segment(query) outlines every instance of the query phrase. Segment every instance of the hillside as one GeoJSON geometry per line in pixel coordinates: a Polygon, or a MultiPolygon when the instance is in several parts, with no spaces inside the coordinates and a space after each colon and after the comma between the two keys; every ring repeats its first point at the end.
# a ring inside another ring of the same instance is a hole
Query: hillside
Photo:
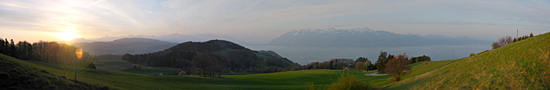
{"type": "Polygon", "coordinates": [[[456,62],[445,66],[430,72],[403,80],[388,87],[390,89],[415,89],[419,90],[432,89],[540,89],[550,89],[550,33],[546,33],[499,48],[473,57],[464,58],[456,60],[456,62]]]}
{"type": "Polygon", "coordinates": [[[69,80],[70,77],[62,76],[58,76],[55,74],[45,70],[19,63],[14,61],[16,59],[5,55],[0,54],[0,83],[0,89],[5,90],[31,89],[62,89],[71,90],[69,89],[77,90],[75,89],[82,90],[104,89],[108,89],[108,87],[99,87],[98,85],[94,85],[83,83],[79,81],[69,80]]]}
{"type": "Polygon", "coordinates": [[[88,43],[84,42],[78,43],[74,43],[73,46],[79,47],[85,50],[91,54],[92,55],[102,55],[107,54],[122,55],[128,53],[132,54],[147,53],[153,52],[160,51],[173,46],[177,44],[178,43],[174,43],[170,42],[144,38],[121,38],[123,39],[119,39],[108,42],[94,42],[88,43]]]}
{"type": "Polygon", "coordinates": [[[235,43],[223,40],[212,40],[204,42],[188,42],[182,43],[164,50],[153,53],[137,54],[133,55],[127,54],[123,56],[123,60],[138,64],[155,67],[164,67],[183,68],[187,72],[192,72],[193,68],[198,68],[205,59],[212,60],[214,61],[206,61],[205,64],[218,66],[222,67],[212,67],[215,68],[222,68],[221,72],[227,72],[231,71],[238,72],[251,72],[249,71],[259,72],[257,71],[263,72],[267,70],[261,70],[257,68],[262,68],[275,67],[267,72],[272,72],[277,71],[278,68],[284,69],[283,68],[290,70],[290,67],[296,67],[300,65],[279,56],[263,53],[257,52],[244,47],[235,43]],[[208,56],[201,59],[201,56],[208,56]]]}
{"type": "Polygon", "coordinates": [[[411,46],[420,46],[443,45],[458,45],[481,44],[486,44],[491,42],[471,38],[465,37],[446,37],[439,35],[428,35],[424,36],[411,34],[398,34],[386,31],[377,31],[366,28],[344,29],[338,29],[330,28],[328,29],[312,29],[296,30],[288,32],[272,40],[269,44],[272,45],[295,46],[318,46],[341,47],[388,47],[411,46]]]}

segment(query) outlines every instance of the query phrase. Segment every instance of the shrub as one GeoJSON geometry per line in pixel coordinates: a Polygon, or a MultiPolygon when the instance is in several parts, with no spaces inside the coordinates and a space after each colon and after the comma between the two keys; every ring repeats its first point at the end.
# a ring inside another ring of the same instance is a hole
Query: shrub
{"type": "Polygon", "coordinates": [[[471,53],[470,56],[471,57],[477,55],[475,53],[471,53]]]}
{"type": "Polygon", "coordinates": [[[306,89],[309,90],[315,90],[315,84],[314,86],[313,82],[309,83],[307,83],[307,85],[306,89]]]}
{"type": "Polygon", "coordinates": [[[350,71],[351,70],[347,67],[346,67],[342,70],[346,71],[350,71]]]}
{"type": "Polygon", "coordinates": [[[340,74],[342,75],[338,78],[338,82],[332,84],[326,89],[329,90],[363,90],[370,89],[369,85],[368,85],[364,82],[359,79],[354,75],[348,73],[346,74],[340,74]]]}

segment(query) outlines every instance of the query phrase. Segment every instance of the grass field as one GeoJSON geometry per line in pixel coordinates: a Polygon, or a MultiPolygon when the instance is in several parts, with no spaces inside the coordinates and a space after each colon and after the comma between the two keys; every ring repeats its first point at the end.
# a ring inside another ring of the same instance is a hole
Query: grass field
{"type": "Polygon", "coordinates": [[[94,63],[97,69],[102,70],[117,71],[121,71],[125,69],[131,68],[132,65],[133,64],[125,61],[119,60],[97,60],[99,61],[94,61],[94,63]]]}
{"type": "Polygon", "coordinates": [[[550,68],[550,33],[539,35],[528,39],[513,43],[509,45],[472,57],[460,59],[453,63],[432,71],[406,79],[389,87],[388,89],[418,89],[422,90],[427,89],[504,89],[522,89],[527,90],[534,89],[538,90],[543,89],[549,89],[550,68]]]}
{"type": "MultiPolygon", "coordinates": [[[[78,80],[94,85],[101,86],[107,86],[113,89],[133,89],[131,90],[140,89],[194,89],[192,90],[201,89],[236,89],[240,90],[245,89],[255,89],[253,90],[262,89],[262,90],[269,89],[277,89],[294,90],[305,89],[306,83],[311,82],[315,83],[318,87],[322,87],[335,81],[340,74],[345,72],[338,70],[311,70],[293,71],[277,73],[261,74],[237,75],[224,75],[220,78],[201,77],[192,75],[188,76],[179,76],[173,75],[152,77],[141,74],[137,74],[93,69],[79,68],[78,73],[78,80]]],[[[39,69],[47,71],[58,76],[65,76],[69,79],[74,78],[74,67],[55,64],[20,60],[9,57],[10,60],[20,64],[24,66],[35,67],[39,69]]],[[[360,76],[364,73],[358,72],[347,72],[360,76]]],[[[8,57],[8,56],[3,55],[0,57],[8,57]]],[[[364,78],[367,76],[363,76],[359,78],[364,78]]]]}
{"type": "MultiPolygon", "coordinates": [[[[113,89],[222,89],[255,90],[259,89],[266,90],[272,89],[279,90],[296,90],[305,89],[307,83],[313,82],[316,88],[324,88],[329,84],[335,82],[340,75],[344,73],[350,73],[357,76],[361,80],[375,86],[383,87],[392,83],[388,80],[388,76],[364,76],[364,74],[370,73],[374,73],[374,71],[368,72],[346,71],[338,70],[324,70],[326,69],[308,70],[292,71],[275,73],[259,74],[250,74],[246,73],[234,75],[223,75],[219,78],[200,77],[195,75],[181,76],[172,75],[151,77],[145,75],[155,72],[161,72],[165,71],[169,74],[169,72],[177,72],[177,69],[173,68],[147,68],[138,70],[136,69],[128,69],[118,72],[103,70],[99,70],[82,68],[78,68],[78,80],[97,86],[107,86],[113,89]]],[[[10,57],[10,60],[26,66],[33,67],[47,71],[58,76],[65,76],[70,79],[74,78],[74,67],[42,62],[26,61],[15,59],[10,57]]],[[[404,79],[429,71],[455,61],[450,60],[448,61],[434,61],[417,63],[412,65],[413,73],[404,76],[404,79]]],[[[119,61],[104,61],[102,65],[126,65],[126,63],[119,61]]],[[[9,56],[2,55],[2,57],[7,57],[9,56]]]]}

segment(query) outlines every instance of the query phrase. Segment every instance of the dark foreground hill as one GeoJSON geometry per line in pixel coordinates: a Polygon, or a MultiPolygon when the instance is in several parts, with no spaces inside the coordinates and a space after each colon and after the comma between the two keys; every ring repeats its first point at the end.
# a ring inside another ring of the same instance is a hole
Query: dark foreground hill
{"type": "Polygon", "coordinates": [[[162,51],[154,52],[156,53],[136,54],[135,55],[127,54],[123,55],[123,60],[138,64],[150,66],[155,67],[168,67],[181,68],[189,72],[193,72],[194,69],[198,68],[202,69],[211,68],[219,68],[221,72],[228,72],[232,71],[237,72],[272,72],[281,71],[284,69],[291,69],[291,67],[297,67],[300,65],[285,58],[275,55],[264,53],[259,52],[251,50],[235,43],[223,40],[211,40],[206,42],[187,42],[179,44],[175,46],[162,51]]]}
{"type": "Polygon", "coordinates": [[[118,39],[113,41],[107,42],[96,42],[88,43],[84,42],[80,43],[74,43],[73,46],[79,47],[90,53],[92,55],[102,55],[107,54],[120,55],[128,53],[133,54],[147,53],[159,51],[175,45],[177,45],[177,43],[170,42],[152,39],[142,38],[121,38],[123,39],[118,39]]]}

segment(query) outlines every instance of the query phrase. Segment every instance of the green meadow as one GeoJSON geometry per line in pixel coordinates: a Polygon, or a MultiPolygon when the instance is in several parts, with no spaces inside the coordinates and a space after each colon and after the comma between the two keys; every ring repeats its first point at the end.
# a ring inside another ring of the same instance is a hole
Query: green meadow
{"type": "MultiPolygon", "coordinates": [[[[355,75],[361,80],[368,83],[368,84],[380,87],[386,86],[391,83],[388,79],[388,76],[365,76],[364,74],[374,73],[373,71],[369,72],[346,71],[338,70],[333,70],[319,69],[309,70],[291,71],[274,73],[258,74],[230,75],[222,75],[222,77],[213,78],[211,77],[200,77],[195,75],[177,76],[169,72],[177,73],[177,69],[173,68],[155,68],[133,69],[126,69],[119,72],[104,70],[99,70],[83,68],[78,68],[78,75],[77,79],[80,81],[99,86],[107,86],[111,89],[236,89],[241,90],[245,89],[252,90],[262,89],[295,90],[306,89],[307,83],[313,83],[318,88],[324,88],[328,85],[336,81],[341,74],[349,73],[355,75]],[[168,72],[170,75],[162,76],[148,76],[146,75],[153,72],[168,72]]],[[[73,79],[75,67],[41,62],[19,60],[5,55],[0,55],[3,57],[26,66],[35,67],[41,70],[45,70],[57,76],[65,76],[69,79],[73,79]]],[[[434,69],[453,62],[454,61],[433,61],[429,62],[424,62],[413,64],[413,73],[405,76],[405,78],[417,75],[434,69]]],[[[117,61],[106,61],[109,62],[116,62],[120,65],[128,65],[117,61]]]]}

